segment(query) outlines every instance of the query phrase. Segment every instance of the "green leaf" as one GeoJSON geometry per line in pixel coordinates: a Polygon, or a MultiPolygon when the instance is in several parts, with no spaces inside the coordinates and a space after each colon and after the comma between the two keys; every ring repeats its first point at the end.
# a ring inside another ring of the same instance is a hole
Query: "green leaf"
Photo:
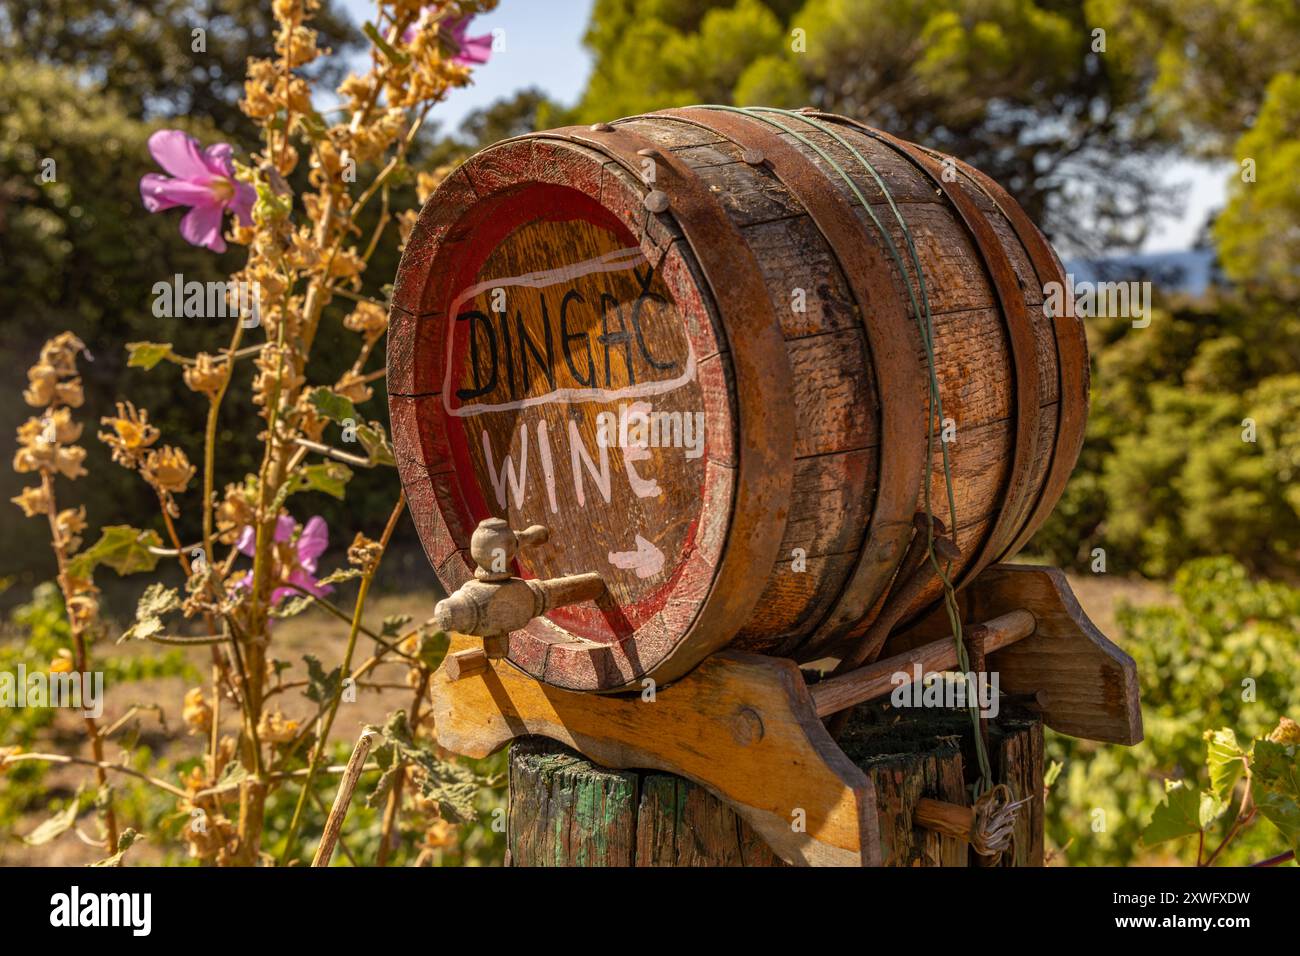
{"type": "Polygon", "coordinates": [[[217,781],[218,785],[231,785],[241,782],[249,777],[249,772],[239,760],[230,760],[224,765],[217,781]]]}
{"type": "Polygon", "coordinates": [[[298,595],[281,602],[278,606],[271,609],[269,614],[276,619],[286,619],[296,616],[309,608],[314,602],[312,597],[305,595],[298,595]]]}
{"type": "Polygon", "coordinates": [[[1255,741],[1252,757],[1252,776],[1257,787],[1285,794],[1300,799],[1300,744],[1278,743],[1264,739],[1255,741]]]}
{"type": "Polygon", "coordinates": [[[1148,846],[1198,833],[1202,830],[1202,796],[1179,781],[1167,781],[1165,800],[1155,808],[1151,822],[1142,832],[1142,842],[1148,846]]]}
{"type": "Polygon", "coordinates": [[[141,837],[133,828],[127,827],[119,834],[116,852],[111,856],[88,865],[92,867],[120,867],[126,853],[141,837]]]}
{"type": "Polygon", "coordinates": [[[1292,849],[1300,856],[1300,803],[1285,795],[1267,791],[1256,798],[1256,807],[1261,814],[1280,830],[1292,849]]]}
{"type": "Polygon", "coordinates": [[[281,196],[276,190],[275,185],[267,181],[259,170],[244,167],[237,163],[236,165],[240,180],[253,185],[257,198],[253,211],[254,218],[261,222],[273,222],[289,218],[292,213],[292,195],[281,196]]]}
{"type": "Polygon", "coordinates": [[[346,485],[354,473],[344,464],[333,460],[299,468],[282,490],[280,495],[284,498],[302,491],[320,491],[340,500],[344,499],[346,485]]]}
{"type": "Polygon", "coordinates": [[[181,607],[181,601],[177,588],[168,588],[159,583],[148,585],[138,602],[135,623],[123,633],[121,640],[138,639],[145,639],[161,632],[164,627],[163,617],[181,607]]]}
{"type": "Polygon", "coordinates": [[[41,824],[22,840],[29,846],[41,846],[50,842],[68,830],[73,826],[81,808],[83,791],[79,789],[63,810],[41,824]]]}
{"type": "Polygon", "coordinates": [[[1243,774],[1245,769],[1244,753],[1238,744],[1234,731],[1228,728],[1223,728],[1219,730],[1206,733],[1207,749],[1206,763],[1209,773],[1211,790],[1219,799],[1225,801],[1230,797],[1237,782],[1243,774]]]}
{"type": "Polygon", "coordinates": [[[153,571],[161,556],[151,552],[149,548],[161,548],[161,538],[154,530],[143,531],[124,525],[104,527],[100,539],[92,546],[79,552],[70,562],[69,570],[75,577],[90,577],[95,567],[101,564],[107,565],[123,576],[141,571],[153,571]]]}
{"type": "Polygon", "coordinates": [[[325,577],[317,581],[317,585],[331,585],[345,582],[354,578],[361,576],[362,572],[356,568],[338,568],[325,577]]]}
{"type": "Polygon", "coordinates": [[[404,65],[409,62],[409,55],[396,49],[384,39],[373,23],[366,22],[363,27],[363,32],[381,52],[389,62],[398,65],[404,65]]]}
{"type": "Polygon", "coordinates": [[[1054,785],[1064,767],[1062,762],[1053,760],[1044,775],[1044,787],[1049,788],[1054,785]]]}
{"type": "Polygon", "coordinates": [[[426,759],[419,762],[424,772],[421,782],[422,795],[437,802],[441,816],[453,823],[471,823],[476,816],[473,800],[478,791],[485,785],[485,780],[461,764],[434,758],[429,754],[426,759]]]}
{"type": "Polygon", "coordinates": [[[306,697],[321,706],[334,699],[341,685],[342,675],[341,667],[337,666],[327,674],[318,659],[312,655],[304,655],[303,658],[307,665],[308,671],[308,686],[304,692],[306,697]]]}
{"type": "Polygon", "coordinates": [[[372,808],[378,808],[392,789],[402,765],[395,761],[391,761],[388,766],[384,768],[374,790],[366,798],[366,805],[372,808]]]}
{"type": "Polygon", "coordinates": [[[356,437],[365,450],[372,466],[377,465],[386,465],[395,467],[395,457],[386,433],[381,424],[377,422],[370,422],[369,425],[360,425],[356,427],[356,437]]]}
{"type": "Polygon", "coordinates": [[[128,367],[136,367],[148,370],[153,368],[164,360],[176,360],[171,343],[161,343],[142,341],[126,343],[126,349],[128,353],[128,367]]]}
{"type": "Polygon", "coordinates": [[[1254,746],[1251,765],[1255,804],[1260,813],[1283,833],[1289,844],[1300,854],[1300,745],[1261,740],[1257,740],[1254,746]]]}
{"type": "Polygon", "coordinates": [[[420,630],[417,654],[423,664],[430,670],[436,670],[444,659],[449,649],[450,636],[445,632],[427,625],[420,630]]]}
{"type": "Polygon", "coordinates": [[[345,420],[350,419],[355,422],[360,418],[350,399],[332,391],[328,387],[320,386],[311,391],[308,397],[308,401],[317,412],[324,417],[336,423],[341,423],[345,420]]]}
{"type": "Polygon", "coordinates": [[[421,791],[423,795],[437,802],[442,816],[450,821],[460,823],[472,821],[475,816],[473,799],[479,790],[489,785],[490,781],[463,764],[443,760],[414,742],[404,709],[392,713],[383,728],[371,727],[367,729],[379,733],[383,742],[375,750],[377,761],[385,771],[380,782],[381,787],[391,786],[391,782],[383,779],[401,762],[412,764],[419,769],[421,791]]]}
{"type": "Polygon", "coordinates": [[[386,638],[394,638],[400,635],[403,628],[413,620],[412,615],[401,614],[383,617],[380,634],[386,638]]]}
{"type": "Polygon", "coordinates": [[[321,491],[340,500],[344,500],[346,485],[353,475],[352,471],[342,463],[331,461],[303,468],[303,480],[309,490],[321,491]]]}

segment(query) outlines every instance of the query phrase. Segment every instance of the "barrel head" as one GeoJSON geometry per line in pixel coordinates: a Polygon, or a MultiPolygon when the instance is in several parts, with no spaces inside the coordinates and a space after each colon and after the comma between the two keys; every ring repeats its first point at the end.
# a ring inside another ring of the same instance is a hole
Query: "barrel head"
{"type": "Polygon", "coordinates": [[[556,609],[507,638],[508,657],[519,667],[555,686],[606,691],[632,685],[677,650],[710,595],[732,511],[737,469],[735,383],[709,295],[675,235],[675,218],[653,214],[643,201],[650,188],[588,146],[555,140],[525,139],[504,144],[472,159],[428,202],[404,255],[395,292],[389,343],[390,411],[399,466],[425,549],[443,585],[452,590],[470,577],[469,534],[481,519],[498,515],[515,528],[538,522],[551,530],[549,542],[520,551],[512,571],[520,577],[546,579],[587,572],[600,573],[608,590],[600,600],[556,609]]]}

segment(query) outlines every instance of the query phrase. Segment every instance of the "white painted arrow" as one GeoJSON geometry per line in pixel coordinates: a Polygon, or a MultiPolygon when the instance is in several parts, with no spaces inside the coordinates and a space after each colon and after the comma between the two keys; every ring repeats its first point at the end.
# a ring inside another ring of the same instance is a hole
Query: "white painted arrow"
{"type": "Polygon", "coordinates": [[[638,578],[644,579],[657,574],[662,570],[665,558],[664,553],[652,543],[638,533],[635,538],[636,551],[608,552],[608,560],[613,566],[626,570],[634,570],[638,578]]]}

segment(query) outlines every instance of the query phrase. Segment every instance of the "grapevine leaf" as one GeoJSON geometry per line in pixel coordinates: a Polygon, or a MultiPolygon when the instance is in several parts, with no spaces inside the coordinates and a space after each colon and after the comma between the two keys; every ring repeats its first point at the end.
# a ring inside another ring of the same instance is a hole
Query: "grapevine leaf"
{"type": "Polygon", "coordinates": [[[1234,731],[1228,728],[1206,733],[1207,749],[1206,763],[1208,768],[1212,792],[1221,800],[1227,800],[1232,793],[1233,789],[1245,770],[1244,754],[1237,741],[1234,731]]]}
{"type": "Polygon", "coordinates": [[[1255,742],[1252,758],[1252,775],[1255,789],[1254,797],[1259,813],[1279,829],[1293,848],[1300,854],[1300,744],[1260,740],[1255,742]]]}
{"type": "Polygon", "coordinates": [[[1150,824],[1142,831],[1142,842],[1148,846],[1201,832],[1201,800],[1199,794],[1179,781],[1166,781],[1166,797],[1154,810],[1150,824]]]}

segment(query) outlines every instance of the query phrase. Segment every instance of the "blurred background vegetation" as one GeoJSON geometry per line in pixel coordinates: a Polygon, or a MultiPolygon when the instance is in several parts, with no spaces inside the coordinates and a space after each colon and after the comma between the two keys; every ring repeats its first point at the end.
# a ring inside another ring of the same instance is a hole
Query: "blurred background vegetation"
{"type": "MultiPolygon", "coordinates": [[[[1300,10],[1293,0],[595,0],[585,36],[593,71],[576,104],[555,103],[529,88],[470,115],[455,131],[433,126],[419,145],[416,167],[451,163],[480,146],[531,129],[701,102],[820,107],[852,115],[974,163],[1003,184],[1044,229],[1067,260],[1132,252],[1185,198],[1164,174],[1170,164],[1191,159],[1221,163],[1231,176],[1225,199],[1197,242],[1214,263],[1208,288],[1157,287],[1157,312],[1147,329],[1120,319],[1089,319],[1093,400],[1086,450],[1058,509],[1028,551],[1086,576],[1103,548],[1107,576],[1160,581],[1157,601],[1117,611],[1115,629],[1142,673],[1148,742],[1132,751],[1052,738],[1050,754],[1064,765],[1049,804],[1049,835],[1071,863],[1125,863],[1144,857],[1137,836],[1163,792],[1163,779],[1203,774],[1203,730],[1230,725],[1245,740],[1300,712],[1295,665],[1300,647],[1300,238],[1300,10]],[[1098,806],[1112,822],[1104,833],[1089,826],[1098,806]],[[1257,702],[1242,701],[1241,681],[1257,682],[1257,702]]],[[[0,0],[0,371],[12,394],[0,407],[0,433],[9,441],[26,411],[17,398],[23,372],[46,337],[67,327],[92,346],[84,419],[94,421],[126,393],[148,406],[170,442],[197,449],[201,422],[167,399],[177,377],[125,368],[124,342],[169,339],[187,355],[212,346],[210,328],[178,320],[163,334],[149,308],[151,285],[172,274],[215,280],[238,263],[239,250],[219,257],[179,242],[169,217],[143,215],[136,183],[153,166],[144,142],[156,127],[179,127],[247,149],[251,130],[236,107],[246,56],[266,47],[270,20],[263,0],[0,0]],[[190,51],[193,24],[207,26],[207,54],[197,60],[190,51]],[[57,182],[41,183],[38,164],[48,156],[58,162],[57,182]]],[[[93,527],[108,521],[152,526],[157,504],[89,440],[91,481],[79,485],[93,527]]],[[[6,511],[0,573],[11,585],[0,600],[25,603],[54,567],[40,526],[6,511]]],[[[346,507],[349,521],[379,524],[391,503],[392,474],[363,472],[354,479],[346,507]]],[[[224,423],[230,481],[247,469],[254,432],[230,414],[224,423]]],[[[354,34],[339,3],[326,3],[326,34],[338,55],[320,68],[338,75],[354,34]]],[[[380,251],[372,275],[393,275],[397,249],[380,251]]],[[[13,628],[32,630],[36,603],[17,610],[13,628]]],[[[2,498],[17,493],[16,475],[3,471],[2,498]]],[[[422,564],[408,522],[399,537],[422,564]]],[[[393,205],[415,204],[410,183],[393,205]]],[[[320,381],[332,350],[322,342],[320,381]]],[[[1233,862],[1252,856],[1248,839],[1233,862]]]]}

